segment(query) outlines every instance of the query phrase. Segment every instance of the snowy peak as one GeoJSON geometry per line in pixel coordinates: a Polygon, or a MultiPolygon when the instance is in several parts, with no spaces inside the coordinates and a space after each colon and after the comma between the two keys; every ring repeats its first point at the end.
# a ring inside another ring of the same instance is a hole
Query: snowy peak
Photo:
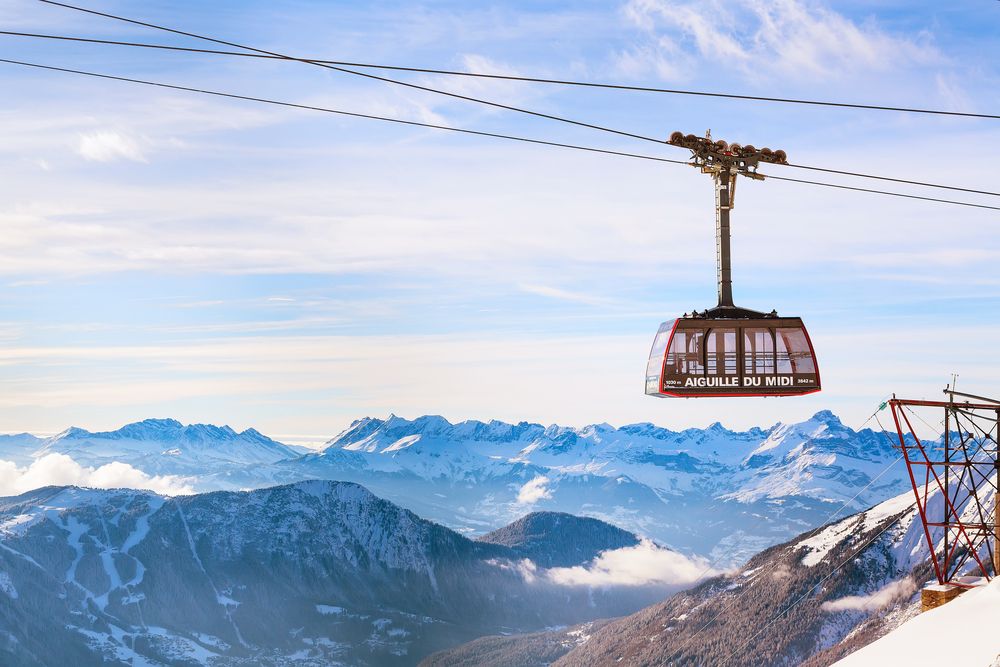
{"type": "Polygon", "coordinates": [[[676,437],[676,433],[668,429],[657,426],[649,422],[642,422],[623,426],[619,430],[630,435],[638,437],[644,437],[664,440],[676,437]]]}
{"type": "MultiPolygon", "coordinates": [[[[824,504],[846,502],[860,510],[908,487],[900,469],[884,475],[882,471],[897,458],[883,433],[866,430],[855,432],[827,409],[803,421],[738,431],[717,422],[703,428],[690,428],[677,432],[647,422],[616,427],[602,422],[581,427],[471,420],[454,424],[436,414],[410,420],[394,415],[384,419],[363,418],[333,440],[309,473],[315,475],[345,467],[333,459],[344,454],[356,455],[363,463],[350,469],[367,471],[358,475],[395,475],[429,484],[477,484],[480,492],[453,489],[435,497],[467,496],[462,512],[485,502],[498,505],[497,510],[476,509],[478,526],[497,527],[499,518],[510,520],[516,507],[544,500],[546,508],[578,512],[582,502],[592,516],[612,518],[641,533],[677,547],[684,544],[676,531],[651,533],[651,522],[632,523],[619,517],[632,515],[641,504],[653,515],[662,511],[662,503],[683,502],[689,510],[703,502],[768,503],[795,499],[794,511],[822,517],[824,504]],[[583,498],[583,488],[600,487],[600,499],[583,498]]],[[[433,517],[453,516],[454,510],[434,506],[433,517]]],[[[421,495],[419,507],[437,502],[421,495]]],[[[370,484],[368,476],[353,477],[370,484]]]]}
{"type": "Polygon", "coordinates": [[[294,450],[263,435],[254,429],[237,432],[227,425],[195,424],[185,425],[175,419],[148,419],[128,424],[114,431],[91,432],[76,426],[42,442],[40,453],[65,453],[80,461],[98,463],[114,460],[131,460],[137,456],[162,456],[193,464],[210,460],[246,464],[271,463],[298,456],[294,450]]]}
{"type": "MultiPolygon", "coordinates": [[[[172,419],[148,419],[138,422],[128,424],[115,431],[97,433],[93,436],[115,439],[156,440],[163,440],[178,439],[184,431],[184,427],[179,421],[172,419]]],[[[203,427],[199,425],[190,427],[192,431],[203,431],[203,427]]],[[[219,431],[226,432],[233,432],[227,426],[219,431]]]]}
{"type": "Polygon", "coordinates": [[[832,426],[843,426],[841,420],[831,410],[820,410],[812,416],[811,421],[822,423],[832,426]]]}
{"type": "Polygon", "coordinates": [[[678,433],[649,423],[632,424],[617,428],[605,423],[593,424],[581,427],[549,426],[525,422],[513,424],[496,421],[484,422],[472,420],[454,424],[440,416],[430,415],[411,420],[392,415],[385,420],[369,418],[356,421],[346,430],[328,443],[327,450],[346,450],[365,454],[414,455],[418,452],[464,458],[471,454],[496,461],[562,466],[582,464],[586,461],[623,462],[653,461],[668,457],[684,456],[700,463],[751,469],[788,462],[806,453],[821,453],[865,459],[880,458],[885,452],[884,440],[871,431],[854,432],[829,410],[822,410],[806,421],[734,432],[717,421],[704,429],[690,428],[678,433]]]}
{"type": "Polygon", "coordinates": [[[530,440],[544,432],[544,427],[539,424],[522,421],[516,424],[512,424],[494,420],[487,422],[468,420],[454,426],[454,436],[464,440],[474,440],[486,442],[509,442],[530,440]]]}
{"type": "Polygon", "coordinates": [[[346,444],[354,443],[362,441],[369,437],[385,424],[383,420],[367,417],[353,421],[349,427],[324,444],[324,449],[344,449],[346,444]]]}
{"type": "Polygon", "coordinates": [[[249,429],[239,434],[227,425],[221,426],[206,424],[192,424],[186,426],[174,419],[148,419],[128,424],[114,431],[93,432],[77,427],[71,427],[53,439],[81,439],[90,438],[95,439],[170,442],[175,441],[204,442],[216,440],[229,441],[243,439],[259,441],[274,442],[254,429],[249,429]]]}
{"type": "Polygon", "coordinates": [[[471,420],[453,424],[443,417],[436,415],[426,415],[410,420],[391,414],[386,420],[367,417],[352,423],[350,427],[326,443],[325,451],[342,450],[370,453],[392,453],[405,449],[418,442],[433,442],[445,445],[453,444],[457,447],[464,443],[507,443],[525,441],[542,434],[545,430],[541,425],[524,422],[515,425],[494,420],[486,422],[471,420]]]}
{"type": "Polygon", "coordinates": [[[769,431],[765,440],[749,454],[745,463],[751,467],[757,467],[765,460],[778,460],[802,453],[808,449],[851,455],[863,454],[857,440],[863,439],[867,448],[880,452],[885,449],[877,441],[873,443],[866,436],[870,431],[856,432],[844,425],[840,419],[829,410],[822,410],[806,421],[792,424],[779,423],[769,431]]]}
{"type": "Polygon", "coordinates": [[[327,442],[326,448],[372,453],[391,453],[408,447],[418,441],[424,443],[431,441],[459,449],[477,448],[484,453],[497,454],[502,452],[521,459],[525,453],[578,456],[584,452],[613,453],[625,450],[684,451],[700,458],[736,462],[745,458],[775,432],[816,436],[824,432],[852,434],[830,411],[822,411],[806,422],[789,425],[778,425],[765,429],[755,427],[745,431],[732,431],[717,421],[704,429],[692,428],[677,432],[649,423],[632,424],[620,427],[599,423],[578,427],[554,425],[547,426],[523,421],[515,424],[492,420],[488,422],[469,420],[454,424],[441,416],[427,415],[411,420],[391,414],[386,420],[368,417],[353,422],[346,430],[327,442]]]}

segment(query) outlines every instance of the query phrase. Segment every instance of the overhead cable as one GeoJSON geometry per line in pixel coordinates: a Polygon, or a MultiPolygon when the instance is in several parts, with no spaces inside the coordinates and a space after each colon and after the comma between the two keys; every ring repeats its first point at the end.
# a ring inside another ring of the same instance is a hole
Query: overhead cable
{"type": "MultiPolygon", "coordinates": [[[[166,27],[49,0],[39,0],[46,3],[139,25],[208,41],[250,50],[256,53],[248,53],[107,40],[6,31],[0,31],[0,34],[92,43],[131,46],[208,54],[256,57],[301,62],[398,85],[404,86],[529,115],[651,142],[666,143],[660,139],[640,134],[500,103],[411,83],[367,74],[332,65],[335,61],[326,61],[293,57],[166,27]]],[[[1000,192],[995,192],[942,184],[791,163],[781,165],[794,168],[941,189],[1000,197],[1000,192]]]]}
{"type": "Polygon", "coordinates": [[[450,97],[528,115],[627,137],[660,144],[664,143],[662,139],[536,111],[470,96],[376,75],[287,55],[198,34],[179,30],[167,27],[51,0],[37,0],[45,3],[120,21],[223,45],[247,50],[285,60],[299,62],[365,78],[450,97]]]}
{"type": "MultiPolygon", "coordinates": [[[[8,59],[0,59],[0,62],[21,66],[156,87],[279,106],[374,120],[398,124],[515,141],[644,160],[684,165],[690,165],[688,161],[670,159],[662,157],[512,135],[449,126],[355,112],[239,94],[165,83],[8,59]]],[[[942,199],[807,180],[765,175],[768,178],[818,186],[835,188],[977,208],[1000,211],[1000,207],[963,201],[942,199]]]]}
{"type": "Polygon", "coordinates": [[[771,175],[766,173],[766,178],[776,180],[827,187],[899,197],[920,200],[935,202],[955,204],[979,208],[995,210],[1000,210],[1000,207],[974,203],[943,199],[903,193],[838,184],[771,175]]]}
{"type": "Polygon", "coordinates": [[[449,126],[362,113],[246,95],[185,86],[48,65],[0,58],[0,62],[28,67],[163,88],[273,105],[381,121],[399,124],[509,140],[625,157],[684,165],[689,165],[686,161],[654,156],[518,136],[449,126]]]}
{"type": "MultiPolygon", "coordinates": [[[[1000,119],[1000,114],[993,114],[885,105],[813,100],[805,99],[655,87],[599,82],[592,82],[492,73],[472,72],[420,67],[379,64],[318,58],[302,58],[312,63],[406,72],[569,86],[639,92],[708,97],[840,108],[988,119],[1000,119]]],[[[70,37],[3,31],[2,34],[139,47],[266,59],[287,59],[276,55],[204,49],[154,44],[70,37]]]]}

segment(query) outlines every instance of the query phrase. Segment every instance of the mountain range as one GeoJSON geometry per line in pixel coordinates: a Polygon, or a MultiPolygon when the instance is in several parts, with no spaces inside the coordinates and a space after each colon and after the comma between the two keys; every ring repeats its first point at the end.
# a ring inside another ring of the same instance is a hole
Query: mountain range
{"type": "Polygon", "coordinates": [[[25,467],[49,454],[62,454],[87,467],[126,463],[148,475],[175,476],[196,492],[258,488],[316,478],[356,482],[415,513],[471,536],[482,535],[537,509],[595,517],[688,554],[703,555],[725,565],[737,565],[759,551],[848,512],[861,510],[909,488],[905,472],[887,434],[869,429],[854,431],[826,410],[803,422],[733,432],[716,423],[704,429],[671,430],[646,423],[618,427],[602,424],[576,428],[535,424],[469,421],[453,424],[440,417],[359,419],[317,451],[305,454],[250,429],[239,433],[225,426],[183,425],[172,419],[149,419],[107,433],[71,428],[53,437],[0,436],[0,457],[25,467]]]}
{"type": "MultiPolygon", "coordinates": [[[[484,637],[426,658],[420,667],[458,667],[462,665],[500,665],[516,667],[550,664],[554,667],[604,667],[608,665],[679,666],[691,667],[697,665],[763,667],[777,665],[827,666],[888,633],[919,613],[919,587],[932,575],[923,538],[923,530],[910,493],[891,499],[865,511],[817,529],[757,554],[742,567],[711,578],[698,585],[629,616],[570,629],[538,633],[484,637]]],[[[891,660],[890,664],[923,664],[891,660]]]]}
{"type": "Polygon", "coordinates": [[[487,634],[521,632],[621,615],[646,606],[679,588],[661,585],[598,588],[559,582],[547,576],[546,562],[584,568],[597,555],[638,543],[638,537],[594,520],[562,515],[534,514],[478,542],[417,516],[350,482],[313,481],[246,492],[216,492],[172,498],[142,491],[48,487],[0,500],[0,664],[19,665],[412,665],[428,653],[487,634]]]}
{"type": "MultiPolygon", "coordinates": [[[[474,540],[418,516],[353,483],[317,480],[249,491],[219,491],[170,498],[139,490],[48,487],[0,500],[0,665],[356,665],[446,667],[493,665],[498,667],[640,665],[797,665],[824,667],[885,636],[874,656],[892,654],[894,631],[918,614],[919,587],[931,577],[922,527],[909,492],[764,550],[739,567],[720,572],[597,519],[538,510],[474,540]],[[687,578],[649,576],[687,565],[687,578]]],[[[943,511],[936,496],[929,511],[943,511]]]]}

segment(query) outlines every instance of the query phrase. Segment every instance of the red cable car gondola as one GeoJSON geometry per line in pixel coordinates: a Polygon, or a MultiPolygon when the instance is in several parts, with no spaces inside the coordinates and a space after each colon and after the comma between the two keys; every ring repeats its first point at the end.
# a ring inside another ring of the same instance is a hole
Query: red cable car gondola
{"type": "Polygon", "coordinates": [[[757,150],[750,146],[728,145],[724,142],[675,132],[668,142],[693,150],[694,165],[713,175],[716,185],[718,283],[719,302],[717,307],[664,322],[660,327],[654,340],[647,365],[645,394],[662,397],[759,396],[786,396],[812,393],[820,390],[820,376],[815,354],[806,328],[799,317],[779,317],[775,311],[766,313],[735,307],[732,296],[729,212],[732,208],[736,173],[760,180],[763,176],[755,172],[759,161],[783,163],[787,160],[784,151],[757,150]]]}

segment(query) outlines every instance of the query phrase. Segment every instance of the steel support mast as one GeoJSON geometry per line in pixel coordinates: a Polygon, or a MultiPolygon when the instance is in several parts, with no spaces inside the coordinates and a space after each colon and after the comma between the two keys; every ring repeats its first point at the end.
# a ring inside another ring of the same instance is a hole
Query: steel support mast
{"type": "Polygon", "coordinates": [[[713,140],[709,130],[703,138],[674,131],[667,143],[692,150],[691,165],[712,176],[715,187],[716,219],[716,244],[718,303],[717,307],[706,311],[705,315],[711,317],[739,317],[752,318],[767,317],[767,314],[737,307],[734,302],[732,284],[730,213],[735,203],[736,176],[740,175],[756,180],[763,180],[765,175],[757,173],[759,163],[787,164],[787,156],[783,150],[772,151],[768,148],[757,149],[751,145],[729,144],[722,140],[713,140]]]}
{"type": "Polygon", "coordinates": [[[732,208],[735,191],[736,174],[731,165],[718,168],[720,169],[713,174],[715,183],[716,197],[716,226],[717,260],[718,308],[735,308],[732,291],[731,248],[730,212],[732,208]]]}

